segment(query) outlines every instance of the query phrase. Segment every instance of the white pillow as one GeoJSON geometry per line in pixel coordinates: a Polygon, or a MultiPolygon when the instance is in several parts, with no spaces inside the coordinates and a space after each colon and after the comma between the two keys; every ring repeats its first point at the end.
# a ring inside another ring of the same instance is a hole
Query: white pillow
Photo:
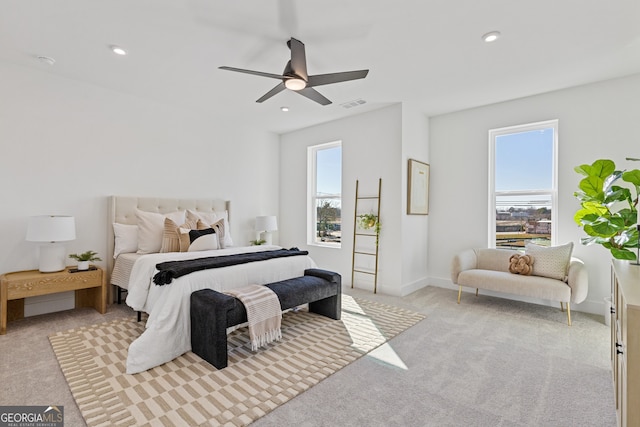
{"type": "Polygon", "coordinates": [[[159,253],[162,246],[162,241],[164,226],[164,219],[168,218],[177,224],[184,224],[186,215],[184,211],[180,211],[164,214],[142,211],[136,208],[136,215],[138,222],[138,248],[137,253],[144,254],[155,253],[159,253]]]}
{"type": "Polygon", "coordinates": [[[212,231],[214,230],[210,228],[203,230],[196,230],[183,228],[179,228],[178,230],[180,234],[181,244],[181,251],[186,251],[191,252],[195,251],[214,250],[219,249],[219,239],[217,234],[212,231]]]}
{"type": "Polygon", "coordinates": [[[228,218],[228,211],[216,212],[198,212],[190,210],[187,210],[187,214],[186,218],[189,220],[200,220],[207,224],[212,224],[220,218],[224,218],[224,228],[225,230],[223,246],[228,247],[233,246],[233,241],[230,234],[230,228],[228,218]]]}
{"type": "Polygon", "coordinates": [[[213,250],[218,249],[218,239],[214,232],[213,234],[209,234],[199,237],[193,241],[189,247],[188,252],[198,251],[213,250]]]}
{"type": "Polygon", "coordinates": [[[115,239],[114,252],[114,260],[120,253],[135,253],[138,248],[138,226],[136,225],[113,223],[113,227],[115,239]]]}
{"type": "Polygon", "coordinates": [[[567,279],[567,272],[571,257],[573,246],[573,241],[564,245],[549,247],[537,245],[532,243],[526,244],[525,250],[525,254],[531,255],[534,259],[532,275],[541,276],[566,281],[567,279]]]}

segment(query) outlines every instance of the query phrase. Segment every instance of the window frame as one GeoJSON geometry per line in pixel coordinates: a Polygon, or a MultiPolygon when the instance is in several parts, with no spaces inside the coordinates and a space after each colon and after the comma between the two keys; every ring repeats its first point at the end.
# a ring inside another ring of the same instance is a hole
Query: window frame
{"type": "MultiPolygon", "coordinates": [[[[330,142],[313,145],[307,147],[307,237],[307,244],[311,246],[318,246],[338,249],[342,247],[342,240],[339,242],[324,242],[316,241],[317,225],[317,191],[317,153],[323,150],[341,147],[341,183],[340,194],[336,196],[321,197],[324,199],[337,199],[342,207],[342,166],[343,162],[342,147],[342,140],[336,140],[330,142]]],[[[341,220],[341,231],[343,224],[341,220]]]]}
{"type": "Polygon", "coordinates": [[[550,245],[557,245],[558,217],[558,145],[559,135],[558,131],[559,119],[549,120],[525,124],[492,129],[488,130],[489,154],[489,166],[488,187],[489,191],[488,218],[488,248],[496,248],[496,196],[538,196],[540,195],[550,196],[551,200],[551,234],[550,245]],[[495,186],[496,166],[495,162],[496,150],[496,139],[500,136],[546,129],[553,128],[552,167],[552,189],[520,190],[496,191],[495,186]]]}

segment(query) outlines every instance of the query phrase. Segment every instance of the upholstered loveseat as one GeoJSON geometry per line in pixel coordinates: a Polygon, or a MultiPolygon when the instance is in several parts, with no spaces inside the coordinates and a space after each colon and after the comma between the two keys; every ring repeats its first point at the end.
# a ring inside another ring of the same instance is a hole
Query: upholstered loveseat
{"type": "MultiPolygon", "coordinates": [[[[476,297],[479,289],[524,296],[560,302],[560,309],[564,310],[563,303],[566,303],[568,324],[571,325],[570,302],[579,303],[585,300],[588,290],[588,278],[586,268],[581,260],[570,256],[570,248],[567,257],[565,270],[563,275],[562,267],[550,270],[544,264],[546,258],[554,253],[545,250],[536,256],[534,252],[533,275],[526,275],[514,274],[509,271],[510,257],[518,252],[511,250],[482,248],[465,250],[455,256],[452,263],[451,279],[454,284],[459,286],[458,299],[459,305],[463,286],[476,288],[476,297]],[[536,257],[539,266],[536,272],[536,257]]],[[[535,247],[535,251],[542,250],[535,247]]]]}

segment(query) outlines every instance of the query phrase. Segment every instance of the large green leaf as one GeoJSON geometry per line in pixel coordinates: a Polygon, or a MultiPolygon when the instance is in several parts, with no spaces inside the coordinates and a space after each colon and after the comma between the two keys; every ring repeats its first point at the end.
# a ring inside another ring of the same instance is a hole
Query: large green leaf
{"type": "Polygon", "coordinates": [[[603,179],[597,176],[589,176],[580,181],[579,188],[588,196],[601,201],[604,200],[603,183],[604,183],[603,179]]]}
{"type": "Polygon", "coordinates": [[[636,258],[636,253],[626,249],[623,249],[611,248],[611,252],[614,258],[618,259],[627,260],[635,260],[636,258]]]}
{"type": "Polygon", "coordinates": [[[624,172],[622,175],[622,179],[626,182],[633,183],[636,187],[640,187],[640,170],[636,169],[633,170],[624,172]]]}
{"type": "Polygon", "coordinates": [[[601,159],[596,161],[591,165],[584,164],[573,168],[578,173],[587,176],[598,176],[603,178],[608,176],[615,171],[615,164],[613,161],[605,159],[601,159]]]}
{"type": "Polygon", "coordinates": [[[631,201],[631,193],[629,189],[624,187],[614,186],[609,189],[609,190],[605,192],[605,197],[602,203],[610,205],[615,202],[620,201],[631,201]]]}
{"type": "Polygon", "coordinates": [[[591,224],[591,230],[597,235],[604,237],[613,237],[625,228],[624,219],[616,217],[611,218],[607,219],[604,218],[591,224]]]}
{"type": "Polygon", "coordinates": [[[598,203],[590,202],[586,202],[582,204],[583,208],[577,211],[574,216],[574,220],[578,225],[582,225],[589,224],[598,220],[603,216],[608,216],[609,212],[607,208],[598,203]]]}
{"type": "Polygon", "coordinates": [[[599,159],[594,162],[591,167],[589,174],[592,176],[597,176],[603,179],[614,173],[615,169],[615,164],[612,160],[604,159],[599,159]]]}

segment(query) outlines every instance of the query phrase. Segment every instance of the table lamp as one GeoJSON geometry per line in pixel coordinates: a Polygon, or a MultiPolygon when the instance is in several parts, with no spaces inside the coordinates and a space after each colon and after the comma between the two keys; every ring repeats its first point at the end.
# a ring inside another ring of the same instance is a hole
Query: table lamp
{"type": "Polygon", "coordinates": [[[27,241],[44,243],[40,245],[39,264],[39,271],[44,273],[61,271],[66,268],[66,253],[65,246],[59,243],[73,240],[76,238],[75,227],[75,221],[73,216],[48,215],[41,215],[29,217],[26,239],[27,241]]]}
{"type": "Polygon", "coordinates": [[[260,238],[264,240],[268,246],[272,244],[272,231],[277,231],[277,221],[276,216],[257,216],[255,222],[255,227],[256,231],[260,233],[260,238]]]}

